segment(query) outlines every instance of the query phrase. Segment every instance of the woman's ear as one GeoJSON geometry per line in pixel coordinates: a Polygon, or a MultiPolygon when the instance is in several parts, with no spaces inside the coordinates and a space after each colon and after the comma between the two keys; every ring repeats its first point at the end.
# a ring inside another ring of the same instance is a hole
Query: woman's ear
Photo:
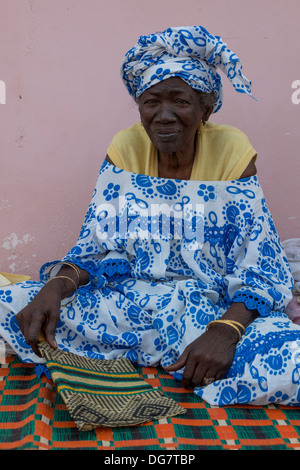
{"type": "Polygon", "coordinates": [[[202,122],[205,123],[209,120],[211,114],[212,114],[214,107],[216,97],[214,92],[209,93],[199,92],[199,96],[201,107],[202,105],[203,113],[202,122]]]}
{"type": "Polygon", "coordinates": [[[203,124],[205,124],[209,119],[213,111],[213,106],[209,106],[206,111],[202,119],[203,124]]]}

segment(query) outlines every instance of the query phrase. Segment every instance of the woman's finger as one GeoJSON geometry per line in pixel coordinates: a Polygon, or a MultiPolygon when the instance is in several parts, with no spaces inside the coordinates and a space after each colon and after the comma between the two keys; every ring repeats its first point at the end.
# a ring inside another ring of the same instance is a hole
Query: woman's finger
{"type": "Polygon", "coordinates": [[[193,387],[193,388],[201,385],[206,372],[207,367],[205,363],[199,363],[198,361],[194,360],[189,360],[186,366],[183,376],[183,383],[186,388],[193,387]]]}
{"type": "Polygon", "coordinates": [[[187,347],[179,358],[172,364],[168,366],[165,366],[165,370],[170,371],[175,371],[180,369],[184,367],[186,363],[189,353],[189,347],[187,347]]]}
{"type": "Polygon", "coordinates": [[[27,330],[24,335],[27,343],[32,349],[37,356],[41,357],[41,354],[38,348],[39,339],[42,327],[43,318],[39,317],[38,320],[32,321],[28,324],[27,329],[27,330]]]}
{"type": "Polygon", "coordinates": [[[57,314],[51,313],[53,314],[49,314],[48,320],[46,324],[47,325],[44,325],[43,331],[45,338],[48,343],[53,349],[57,349],[58,347],[55,337],[56,330],[59,319],[60,318],[59,313],[57,314]]]}

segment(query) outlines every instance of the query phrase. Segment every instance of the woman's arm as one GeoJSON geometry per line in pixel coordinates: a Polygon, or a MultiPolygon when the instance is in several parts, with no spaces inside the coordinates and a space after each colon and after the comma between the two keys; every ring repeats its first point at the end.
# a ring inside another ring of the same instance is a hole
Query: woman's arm
{"type": "Polygon", "coordinates": [[[62,295],[61,299],[68,297],[74,293],[75,288],[74,283],[76,284],[77,288],[82,285],[87,284],[90,280],[88,272],[78,267],[74,268],[68,265],[63,264],[61,268],[51,281],[51,283],[55,282],[60,281],[61,287],[61,295],[62,295]],[[73,281],[71,281],[65,278],[69,278],[73,281]]]}
{"type": "Polygon", "coordinates": [[[42,333],[49,345],[56,349],[57,345],[55,338],[56,329],[60,316],[61,300],[72,295],[78,286],[85,284],[89,281],[89,275],[85,270],[78,268],[76,270],[70,266],[63,265],[55,277],[48,281],[29,304],[17,314],[16,318],[18,323],[28,345],[30,345],[36,355],[41,356],[38,347],[39,339],[42,333]]]}
{"type": "Polygon", "coordinates": [[[246,307],[244,303],[233,302],[226,312],[220,319],[227,320],[231,320],[236,321],[242,324],[244,328],[245,328],[251,324],[259,315],[259,314],[257,310],[251,310],[246,307]]]}
{"type": "Polygon", "coordinates": [[[244,171],[240,178],[244,178],[256,175],[257,171],[255,163],[255,157],[253,157],[253,158],[250,162],[247,167],[244,171]]]}
{"type": "Polygon", "coordinates": [[[109,156],[107,154],[106,156],[106,160],[111,164],[115,166],[113,162],[109,156]]]}

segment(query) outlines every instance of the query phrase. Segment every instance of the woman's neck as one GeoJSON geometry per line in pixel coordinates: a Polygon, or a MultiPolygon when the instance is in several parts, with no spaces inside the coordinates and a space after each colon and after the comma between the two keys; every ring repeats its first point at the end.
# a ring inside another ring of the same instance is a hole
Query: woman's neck
{"type": "Polygon", "coordinates": [[[161,177],[175,179],[182,179],[189,180],[191,175],[195,156],[195,150],[191,151],[193,152],[186,153],[186,151],[184,155],[178,152],[168,153],[158,152],[158,176],[161,177]]]}

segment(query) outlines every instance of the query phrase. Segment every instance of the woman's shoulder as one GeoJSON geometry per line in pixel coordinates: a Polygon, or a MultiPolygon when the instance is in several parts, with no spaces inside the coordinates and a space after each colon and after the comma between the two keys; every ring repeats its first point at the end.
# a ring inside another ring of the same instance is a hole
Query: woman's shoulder
{"type": "Polygon", "coordinates": [[[208,121],[205,126],[201,126],[199,130],[199,136],[201,143],[201,159],[206,160],[209,167],[213,166],[222,173],[221,179],[235,179],[252,175],[256,173],[255,162],[257,157],[257,153],[250,142],[246,134],[239,129],[233,126],[225,124],[216,124],[208,121]]]}
{"type": "Polygon", "coordinates": [[[199,136],[202,141],[202,147],[211,158],[211,155],[217,155],[219,160],[223,158],[227,161],[229,159],[241,159],[243,155],[250,153],[252,157],[256,155],[256,152],[246,134],[238,128],[224,124],[216,124],[209,122],[206,125],[201,127],[199,136]]]}
{"type": "Polygon", "coordinates": [[[216,139],[230,140],[245,141],[250,142],[247,136],[244,132],[237,128],[233,126],[225,124],[219,124],[213,123],[209,121],[206,125],[201,127],[200,132],[208,137],[216,139]]]}

